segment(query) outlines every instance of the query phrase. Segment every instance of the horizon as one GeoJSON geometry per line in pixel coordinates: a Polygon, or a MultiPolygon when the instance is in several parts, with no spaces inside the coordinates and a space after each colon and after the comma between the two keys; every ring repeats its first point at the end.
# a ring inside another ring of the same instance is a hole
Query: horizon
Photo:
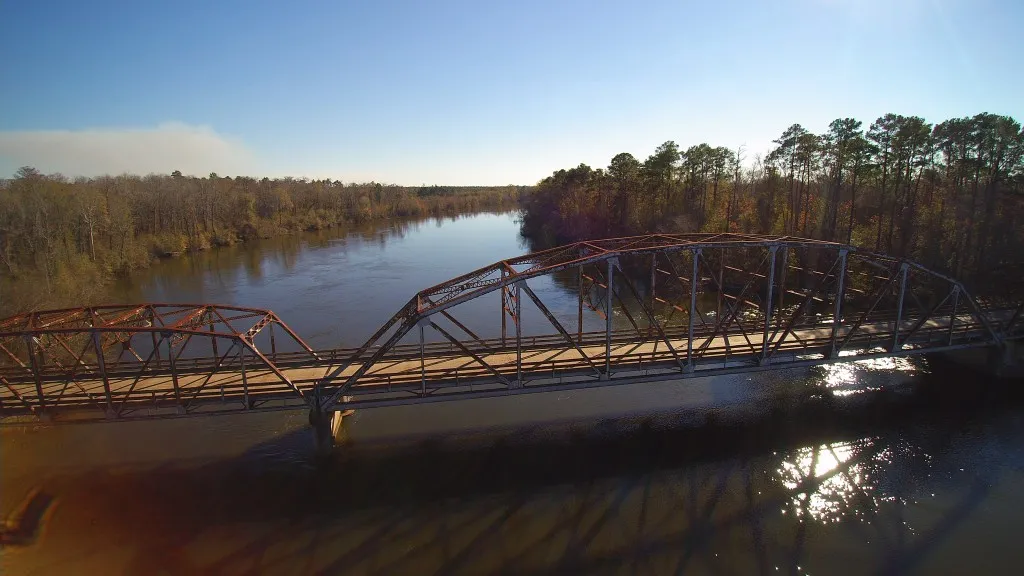
{"type": "Polygon", "coordinates": [[[642,160],[664,141],[673,140],[683,149],[701,143],[744,150],[747,163],[766,154],[785,129],[796,122],[819,134],[836,118],[853,117],[867,125],[888,112],[920,116],[930,123],[987,112],[1021,118],[1024,80],[1012,73],[1024,44],[1014,26],[1024,18],[1024,6],[1007,0],[907,0],[891,4],[878,0],[788,0],[768,9],[750,0],[736,7],[675,4],[664,0],[624,9],[610,3],[580,7],[533,2],[507,7],[454,2],[424,6],[409,2],[353,6],[281,7],[183,2],[167,9],[110,1],[101,6],[56,2],[4,7],[0,48],[6,55],[0,71],[10,89],[0,95],[0,174],[12,176],[22,165],[70,177],[130,174],[222,175],[422,185],[479,186],[532,185],[561,168],[584,164],[603,168],[617,153],[628,152],[642,160]]]}

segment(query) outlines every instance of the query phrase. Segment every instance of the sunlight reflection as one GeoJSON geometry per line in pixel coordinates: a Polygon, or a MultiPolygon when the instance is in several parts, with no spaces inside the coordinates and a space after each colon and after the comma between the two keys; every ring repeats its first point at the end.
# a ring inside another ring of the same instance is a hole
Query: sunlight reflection
{"type": "Polygon", "coordinates": [[[850,516],[863,518],[865,514],[873,511],[883,499],[875,494],[875,486],[870,480],[873,465],[888,463],[890,456],[886,450],[868,455],[871,443],[857,443],[841,442],[798,449],[782,462],[777,472],[783,485],[792,493],[791,503],[792,511],[801,521],[808,518],[826,523],[835,522],[850,516]]]}
{"type": "MultiPolygon", "coordinates": [[[[850,362],[831,364],[821,366],[822,374],[822,382],[835,396],[844,397],[881,389],[880,385],[871,382],[866,376],[872,373],[889,373],[912,374],[920,371],[920,367],[907,357],[884,357],[858,360],[850,362]]],[[[840,357],[864,354],[863,350],[848,350],[839,352],[840,357]]],[[[877,352],[882,350],[876,349],[867,352],[877,352]]]]}

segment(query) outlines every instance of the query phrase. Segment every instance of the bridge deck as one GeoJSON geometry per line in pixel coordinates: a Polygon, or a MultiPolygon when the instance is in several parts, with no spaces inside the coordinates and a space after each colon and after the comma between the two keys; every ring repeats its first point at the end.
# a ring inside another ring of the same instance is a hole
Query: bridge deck
{"type": "MultiPolygon", "coordinates": [[[[584,334],[579,350],[567,342],[548,339],[523,343],[519,364],[514,338],[500,348],[500,340],[483,341],[470,349],[482,362],[458,348],[432,344],[421,358],[416,347],[405,347],[375,363],[347,392],[347,401],[336,408],[437,401],[457,396],[484,396],[672,378],[682,378],[756,369],[767,363],[761,357],[769,355],[771,365],[805,365],[836,361],[830,354],[833,341],[833,324],[829,322],[795,328],[783,337],[785,330],[770,325],[768,347],[763,346],[763,323],[736,324],[723,336],[707,329],[695,331],[692,368],[687,363],[688,336],[678,330],[667,333],[667,342],[655,333],[643,338],[635,333],[615,333],[607,362],[613,374],[631,374],[611,381],[603,376],[606,362],[605,333],[584,334]]],[[[216,359],[193,359],[193,369],[185,361],[173,374],[165,369],[142,371],[140,365],[108,370],[109,405],[104,381],[85,367],[74,381],[58,374],[43,374],[37,383],[50,410],[59,411],[61,420],[95,419],[97,410],[117,413],[120,418],[172,416],[187,413],[234,411],[257,407],[268,409],[305,406],[305,401],[281,376],[262,366],[213,369],[216,359]]],[[[869,356],[873,348],[878,356],[913,352],[922,347],[933,349],[985,345],[984,328],[970,315],[958,316],[951,332],[949,316],[928,318],[898,350],[890,351],[894,332],[894,321],[861,324],[843,348],[864,350],[849,360],[869,356]]],[[[340,366],[337,353],[318,353],[325,360],[317,362],[287,354],[275,362],[282,375],[304,394],[310,393],[317,381],[340,366]]],[[[30,414],[32,405],[39,403],[36,380],[29,373],[7,373],[0,397],[5,415],[30,414]]],[[[919,321],[912,315],[901,322],[901,334],[909,333],[919,321]]],[[[839,342],[845,339],[853,327],[841,324],[836,331],[839,342]]],[[[339,383],[357,370],[356,362],[341,371],[339,383]]]]}

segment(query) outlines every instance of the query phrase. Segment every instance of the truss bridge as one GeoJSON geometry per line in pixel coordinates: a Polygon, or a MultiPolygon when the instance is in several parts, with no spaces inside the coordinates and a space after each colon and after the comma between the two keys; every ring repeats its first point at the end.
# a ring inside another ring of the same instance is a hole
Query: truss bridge
{"type": "Polygon", "coordinates": [[[89,307],[28,313],[0,320],[0,415],[6,423],[40,419],[51,423],[144,419],[297,408],[310,409],[311,419],[352,409],[669,380],[974,348],[1005,350],[1024,336],[1021,302],[970,294],[962,282],[914,262],[846,245],[802,238],[732,234],[662,234],[580,242],[501,261],[418,292],[358,349],[314,349],[271,311],[209,304],[144,304],[89,307]],[[551,302],[537,285],[557,286],[558,302],[551,302]]]}

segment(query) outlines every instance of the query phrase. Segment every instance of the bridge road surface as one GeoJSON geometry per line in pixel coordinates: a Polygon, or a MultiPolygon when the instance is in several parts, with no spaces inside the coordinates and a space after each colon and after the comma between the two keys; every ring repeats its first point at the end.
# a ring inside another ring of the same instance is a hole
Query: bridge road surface
{"type": "MultiPolygon", "coordinates": [[[[688,343],[687,333],[668,332],[671,348],[655,333],[644,339],[633,333],[613,338],[610,360],[612,378],[602,378],[605,362],[604,332],[588,333],[580,352],[566,341],[531,346],[529,337],[522,339],[522,383],[517,382],[517,354],[514,337],[507,340],[505,348],[488,350],[477,345],[474,352],[489,368],[454,345],[451,352],[429,351],[421,358],[419,353],[382,358],[349,388],[345,403],[334,406],[338,409],[448,400],[464,398],[682,378],[762,369],[763,324],[747,324],[745,335],[734,328],[728,335],[694,335],[694,370],[685,371],[688,343]]],[[[245,373],[236,365],[229,369],[177,372],[177,390],[171,373],[119,373],[108,377],[112,404],[107,405],[103,379],[91,373],[71,382],[60,376],[44,378],[41,385],[48,410],[62,421],[78,420],[87,411],[94,420],[98,409],[117,409],[119,420],[250,409],[284,409],[306,407],[306,401],[278,376],[251,357],[245,373]]],[[[893,321],[862,324],[844,348],[843,359],[910,354],[951,347],[986,345],[987,330],[970,315],[959,316],[951,333],[948,315],[929,319],[893,353],[893,321]]],[[[772,367],[803,366],[837,361],[831,355],[833,323],[795,328],[782,339],[784,328],[769,327],[767,350],[772,367]]],[[[341,365],[337,361],[315,365],[279,366],[280,372],[304,393],[311,391],[317,381],[341,365]]],[[[28,376],[0,387],[0,399],[7,414],[38,400],[35,380],[28,376]]],[[[331,384],[340,385],[360,367],[359,361],[347,367],[331,384]]],[[[919,320],[909,316],[901,322],[901,333],[906,334],[919,320]]],[[[853,326],[840,324],[836,343],[841,343],[853,326]]],[[[998,324],[1003,315],[989,313],[989,317],[998,324]]]]}

